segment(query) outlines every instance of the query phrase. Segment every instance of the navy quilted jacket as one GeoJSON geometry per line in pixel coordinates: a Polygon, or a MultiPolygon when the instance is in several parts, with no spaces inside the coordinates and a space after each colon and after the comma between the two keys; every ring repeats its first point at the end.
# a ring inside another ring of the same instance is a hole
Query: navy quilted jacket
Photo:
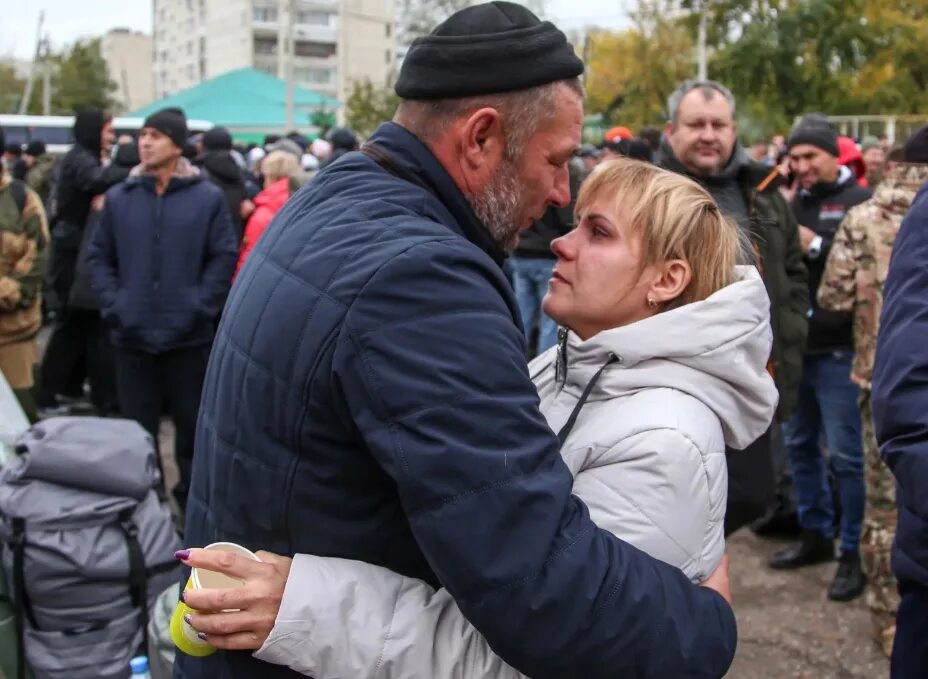
{"type": "MultiPolygon", "coordinates": [[[[322,172],[278,213],[235,281],[209,365],[198,427],[192,486],[187,509],[186,544],[196,546],[223,539],[284,554],[307,553],[363,560],[445,587],[499,655],[532,677],[722,677],[733,657],[736,634],[733,613],[717,593],[693,586],[681,573],[593,526],[586,506],[571,494],[572,478],[539,409],[539,399],[528,374],[517,303],[500,267],[502,258],[456,186],[431,153],[410,133],[390,122],[371,138],[401,169],[392,174],[361,153],[351,153],[322,172]]],[[[245,653],[219,653],[204,659],[179,657],[175,677],[203,678],[296,677],[289,669],[263,665],[245,653]]]]}
{"type": "Polygon", "coordinates": [[[215,324],[227,296],[238,255],[238,241],[222,192],[182,162],[192,176],[172,177],[163,196],[156,195],[154,177],[145,175],[132,177],[109,190],[89,251],[91,282],[99,300],[102,315],[113,327],[113,341],[117,345],[155,353],[209,342],[213,340],[215,324]]]}
{"type": "Polygon", "coordinates": [[[922,188],[902,224],[893,248],[892,260],[884,289],[884,302],[874,368],[872,399],[875,426],[881,454],[897,481],[898,526],[892,554],[893,571],[900,580],[928,587],[928,449],[928,324],[928,233],[928,183],[922,188]]]}

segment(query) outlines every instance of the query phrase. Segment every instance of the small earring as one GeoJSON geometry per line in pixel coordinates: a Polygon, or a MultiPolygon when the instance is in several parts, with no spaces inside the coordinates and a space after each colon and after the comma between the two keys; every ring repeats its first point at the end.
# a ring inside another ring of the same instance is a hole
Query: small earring
{"type": "Polygon", "coordinates": [[[648,305],[651,310],[656,310],[659,306],[658,302],[654,299],[648,295],[647,302],[648,305]]]}

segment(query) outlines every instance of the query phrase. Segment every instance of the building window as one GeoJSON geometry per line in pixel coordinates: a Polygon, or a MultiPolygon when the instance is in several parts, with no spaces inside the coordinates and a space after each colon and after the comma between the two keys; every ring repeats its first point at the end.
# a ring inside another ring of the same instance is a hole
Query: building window
{"type": "Polygon", "coordinates": [[[192,56],[194,52],[194,40],[193,42],[192,40],[187,42],[187,54],[188,56],[192,56]]]}
{"type": "Polygon", "coordinates": [[[314,11],[297,11],[295,14],[295,23],[302,24],[324,26],[329,26],[334,15],[330,13],[314,11]]]}
{"type": "Polygon", "coordinates": [[[276,38],[265,38],[255,38],[254,43],[254,54],[273,55],[277,55],[277,42],[276,38]]]}
{"type": "Polygon", "coordinates": [[[201,81],[206,79],[206,63],[204,59],[199,59],[199,78],[201,81]]]}
{"type": "Polygon", "coordinates": [[[294,69],[294,79],[299,82],[316,85],[327,85],[333,83],[334,79],[334,72],[330,69],[320,69],[299,67],[294,69]]]}
{"type": "Polygon", "coordinates": [[[254,7],[253,12],[253,20],[259,22],[268,22],[272,23],[277,21],[278,17],[278,13],[276,8],[264,7],[254,7]]]}
{"type": "Polygon", "coordinates": [[[385,34],[387,39],[390,39],[392,34],[392,24],[388,23],[385,26],[385,34]]]}
{"type": "Polygon", "coordinates": [[[392,51],[390,50],[386,50],[385,55],[385,62],[386,64],[390,64],[392,60],[392,51]]]}
{"type": "Polygon", "coordinates": [[[185,28],[188,33],[193,31],[194,27],[194,22],[192,18],[188,18],[185,22],[185,28]]]}
{"type": "Polygon", "coordinates": [[[317,43],[305,41],[294,41],[294,54],[301,57],[322,58],[329,58],[336,55],[337,50],[335,44],[323,43],[317,43]]]}

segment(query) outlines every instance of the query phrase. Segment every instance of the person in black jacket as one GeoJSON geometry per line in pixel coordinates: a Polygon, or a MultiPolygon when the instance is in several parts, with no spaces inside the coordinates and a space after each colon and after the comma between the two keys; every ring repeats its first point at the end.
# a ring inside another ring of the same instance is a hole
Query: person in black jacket
{"type": "Polygon", "coordinates": [[[837,134],[825,117],[813,113],[801,119],[791,133],[788,143],[791,170],[796,174],[800,187],[792,202],[809,276],[809,295],[811,314],[797,409],[785,428],[785,438],[797,494],[800,524],[803,530],[800,542],[775,554],[770,563],[773,568],[790,569],[834,559],[834,535],[835,511],[826,462],[820,444],[822,433],[827,444],[829,462],[840,496],[842,510],[840,522],[841,561],[827,596],[833,600],[848,601],[862,593],[866,582],[860,561],[859,546],[865,506],[865,490],[861,424],[857,401],[860,393],[850,378],[854,349],[851,313],[825,311],[818,306],[816,296],[833,238],[848,209],[869,199],[872,192],[859,186],[850,170],[839,165],[837,134]]]}
{"type": "Polygon", "coordinates": [[[51,262],[49,276],[59,307],[54,330],[45,353],[40,376],[39,405],[44,415],[65,414],[60,395],[81,398],[84,376],[89,378],[92,402],[99,409],[106,410],[115,397],[106,386],[105,371],[100,370],[98,342],[100,321],[98,311],[73,308],[69,302],[75,275],[81,241],[94,198],[125,178],[129,170],[112,164],[106,165],[103,159],[108,157],[113,138],[111,116],[98,109],[88,109],[77,113],[73,130],[76,143],[61,160],[56,198],[56,212],[53,217],[51,262]]]}
{"type": "Polygon", "coordinates": [[[222,191],[226,201],[235,231],[240,243],[243,233],[242,203],[247,199],[243,169],[234,161],[231,153],[233,146],[231,134],[224,127],[215,127],[204,133],[202,141],[204,152],[194,160],[193,164],[199,168],[202,174],[222,191]]]}
{"type": "Polygon", "coordinates": [[[203,381],[217,319],[229,289],[238,253],[238,243],[223,194],[181,155],[186,136],[186,120],[178,113],[163,109],[146,119],[138,141],[141,163],[127,181],[107,191],[105,205],[90,248],[91,282],[98,297],[102,316],[112,329],[111,337],[116,348],[116,379],[121,413],[139,422],[158,440],[159,420],[166,400],[170,407],[176,431],[175,454],[181,480],[173,492],[182,510],[185,506],[193,457],[194,433],[203,381]]]}

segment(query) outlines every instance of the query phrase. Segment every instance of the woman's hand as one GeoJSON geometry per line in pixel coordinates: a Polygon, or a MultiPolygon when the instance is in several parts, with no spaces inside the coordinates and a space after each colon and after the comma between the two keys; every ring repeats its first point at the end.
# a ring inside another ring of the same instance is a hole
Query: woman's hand
{"type": "Polygon", "coordinates": [[[200,638],[216,648],[228,650],[257,650],[264,644],[275,624],[293,559],[262,551],[257,552],[259,562],[227,552],[191,549],[177,554],[185,565],[216,572],[244,581],[245,585],[239,588],[188,590],[182,596],[184,603],[196,610],[184,619],[199,633],[200,638]]]}
{"type": "Polygon", "coordinates": [[[731,606],[732,600],[730,585],[729,570],[729,558],[726,552],[719,565],[713,573],[704,581],[699,585],[713,590],[720,594],[731,606]]]}

